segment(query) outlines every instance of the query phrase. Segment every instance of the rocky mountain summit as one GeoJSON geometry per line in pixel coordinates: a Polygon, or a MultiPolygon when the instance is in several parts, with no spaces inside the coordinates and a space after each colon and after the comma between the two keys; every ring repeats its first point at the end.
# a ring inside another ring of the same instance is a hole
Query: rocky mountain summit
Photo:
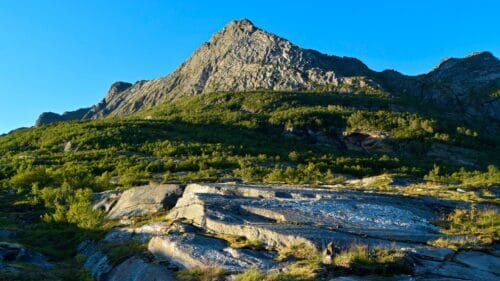
{"type": "Polygon", "coordinates": [[[500,61],[489,52],[476,53],[461,59],[448,59],[443,61],[429,73],[417,76],[406,76],[394,71],[375,72],[357,59],[353,58],[328,55],[312,50],[300,48],[289,41],[260,29],[247,19],[229,22],[221,31],[214,34],[211,39],[203,44],[182,64],[173,72],[167,76],[147,81],[143,80],[135,83],[117,82],[113,84],[104,99],[96,105],[60,115],[53,113],[43,113],[36,122],[36,126],[59,121],[101,118],[107,116],[115,116],[124,115],[190,95],[224,91],[242,91],[261,90],[284,91],[325,91],[355,93],[380,91],[388,93],[392,96],[403,95],[412,95],[419,99],[442,107],[447,111],[470,117],[486,117],[500,120],[500,99],[498,93],[500,86],[500,61]]]}

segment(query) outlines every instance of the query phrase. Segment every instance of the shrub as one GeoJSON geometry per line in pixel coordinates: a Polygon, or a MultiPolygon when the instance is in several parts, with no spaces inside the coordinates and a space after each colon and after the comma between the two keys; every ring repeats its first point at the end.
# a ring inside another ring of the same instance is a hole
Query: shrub
{"type": "Polygon", "coordinates": [[[288,260],[292,258],[300,260],[309,259],[315,258],[316,257],[318,253],[317,253],[316,249],[310,247],[303,243],[301,244],[288,246],[288,247],[281,248],[278,253],[278,257],[275,259],[278,261],[284,261],[288,260]]]}
{"type": "Polygon", "coordinates": [[[478,244],[488,245],[500,239],[500,215],[497,210],[491,209],[479,209],[473,206],[468,209],[456,209],[450,214],[447,217],[442,223],[444,227],[441,231],[446,234],[473,235],[479,239],[478,244]]]}
{"type": "Polygon", "coordinates": [[[357,244],[352,246],[347,250],[341,252],[335,256],[333,262],[336,267],[358,274],[379,274],[386,275],[401,274],[403,273],[407,274],[412,272],[412,269],[406,260],[405,253],[399,250],[393,249],[375,248],[370,250],[366,245],[357,244]]]}

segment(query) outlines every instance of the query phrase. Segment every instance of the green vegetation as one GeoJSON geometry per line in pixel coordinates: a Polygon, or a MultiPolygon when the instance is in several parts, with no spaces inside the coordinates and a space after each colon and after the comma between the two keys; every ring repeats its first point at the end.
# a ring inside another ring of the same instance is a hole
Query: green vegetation
{"type": "MultiPolygon", "coordinates": [[[[491,127],[498,128],[498,124],[479,120],[473,124],[445,116],[431,106],[419,104],[402,97],[395,98],[383,93],[356,93],[270,92],[260,91],[240,93],[215,93],[188,97],[125,117],[112,117],[96,120],[50,124],[39,128],[20,129],[0,137],[0,227],[19,231],[18,241],[49,256],[61,267],[65,264],[74,265],[75,248],[78,243],[88,238],[99,238],[112,224],[103,220],[102,213],[93,211],[90,204],[92,193],[114,189],[123,189],[139,184],[158,182],[186,183],[200,181],[225,181],[240,180],[257,183],[311,184],[316,185],[340,183],[349,177],[365,177],[386,174],[438,182],[436,189],[419,186],[405,189],[408,194],[423,195],[435,195],[462,200],[498,203],[493,189],[499,186],[500,148],[500,137],[490,133],[491,127]],[[354,133],[362,134],[383,133],[394,145],[385,153],[371,153],[360,147],[356,150],[347,150],[343,141],[344,134],[354,133]],[[454,150],[472,164],[465,167],[460,162],[432,156],[434,143],[454,150]],[[449,185],[459,185],[467,192],[455,193],[449,185]],[[394,106],[402,108],[412,108],[411,112],[391,111],[394,106]]],[[[312,275],[318,270],[315,260],[301,257],[294,264],[300,268],[303,264],[312,275]]],[[[259,248],[258,243],[235,238],[229,243],[237,247],[259,248]]],[[[137,218],[135,224],[143,223],[150,218],[137,218]]]]}
{"type": "Polygon", "coordinates": [[[366,245],[354,245],[349,249],[341,252],[335,256],[333,262],[335,266],[356,274],[379,274],[384,275],[407,274],[413,271],[405,259],[405,253],[399,250],[392,249],[376,248],[369,250],[366,245]]]}
{"type": "Polygon", "coordinates": [[[463,168],[461,168],[457,171],[450,174],[442,174],[440,166],[434,164],[434,167],[424,178],[428,180],[435,181],[457,184],[468,186],[476,187],[487,186],[485,187],[498,186],[500,183],[500,171],[497,167],[493,165],[488,165],[486,172],[476,171],[467,171],[463,168]]]}
{"type": "Polygon", "coordinates": [[[99,248],[105,252],[111,265],[116,265],[130,257],[136,254],[138,254],[147,250],[147,246],[145,243],[141,243],[136,241],[129,241],[122,243],[106,243],[99,248]]]}
{"type": "Polygon", "coordinates": [[[465,235],[464,239],[459,239],[439,241],[432,241],[431,244],[441,244],[453,249],[464,248],[473,248],[484,247],[500,240],[500,215],[497,210],[491,209],[479,209],[473,206],[468,209],[457,209],[447,216],[445,220],[439,223],[443,228],[441,231],[446,234],[461,235],[465,235]]]}
{"type": "Polygon", "coordinates": [[[304,244],[294,245],[280,249],[278,257],[275,259],[278,261],[292,261],[292,263],[286,267],[286,271],[280,272],[273,272],[263,273],[254,268],[250,269],[243,273],[236,276],[235,281],[254,281],[258,280],[271,281],[287,280],[294,281],[308,281],[317,280],[318,276],[323,272],[325,268],[321,263],[320,257],[315,249],[309,247],[304,244]]]}
{"type": "Polygon", "coordinates": [[[296,260],[300,260],[313,259],[317,257],[318,255],[316,249],[310,247],[304,244],[300,244],[298,245],[290,245],[290,246],[279,249],[278,256],[276,259],[278,261],[286,261],[291,259],[296,260]]]}
{"type": "Polygon", "coordinates": [[[330,277],[346,274],[367,275],[383,275],[412,274],[412,268],[407,260],[404,252],[398,250],[390,249],[376,248],[369,250],[366,245],[354,245],[349,249],[336,254],[332,264],[322,264],[320,255],[314,250],[302,244],[302,245],[289,246],[279,251],[278,261],[293,261],[287,268],[287,270],[282,272],[273,272],[263,273],[253,268],[237,276],[234,280],[241,281],[252,281],[263,280],[267,281],[284,280],[301,281],[318,280],[320,277],[326,280],[330,277]]]}
{"type": "Polygon", "coordinates": [[[428,241],[428,244],[437,247],[443,247],[451,249],[455,251],[462,249],[488,250],[490,245],[500,240],[500,215],[496,209],[480,209],[473,206],[468,209],[456,209],[443,220],[435,223],[442,227],[441,232],[445,234],[457,235],[450,238],[441,238],[432,241],[428,241]]]}
{"type": "Polygon", "coordinates": [[[227,273],[223,270],[218,268],[197,268],[195,269],[185,270],[177,272],[175,275],[176,280],[181,281],[223,281],[227,273]]]}
{"type": "Polygon", "coordinates": [[[263,250],[264,246],[261,241],[257,240],[250,240],[245,237],[246,236],[226,235],[217,235],[216,237],[223,240],[227,241],[230,247],[233,248],[237,249],[246,248],[254,250],[263,250]]]}

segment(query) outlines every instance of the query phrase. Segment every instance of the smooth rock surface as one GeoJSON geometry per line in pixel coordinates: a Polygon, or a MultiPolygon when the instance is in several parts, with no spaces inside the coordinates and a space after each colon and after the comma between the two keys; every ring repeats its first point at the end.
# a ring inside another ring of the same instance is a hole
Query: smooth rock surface
{"type": "Polygon", "coordinates": [[[91,273],[92,277],[98,281],[104,281],[107,273],[111,271],[112,267],[109,261],[107,256],[103,252],[99,251],[95,245],[89,240],[83,242],[78,245],[77,249],[80,254],[84,255],[86,259],[84,263],[84,267],[91,273]]]}
{"type": "Polygon", "coordinates": [[[136,228],[130,227],[120,227],[114,228],[107,233],[102,241],[111,242],[123,242],[133,240],[144,243],[148,241],[152,236],[157,236],[165,234],[169,227],[169,225],[165,222],[152,222],[136,228]]]}
{"type": "MultiPolygon", "coordinates": [[[[200,185],[195,184],[187,186],[183,196],[178,201],[167,217],[171,219],[189,219],[203,228],[215,233],[238,235],[244,234],[248,238],[262,241],[272,248],[303,243],[320,249],[334,240],[336,247],[347,247],[356,241],[372,245],[387,245],[396,242],[421,242],[441,237],[437,233],[437,228],[428,222],[436,217],[433,209],[419,199],[403,198],[396,196],[380,195],[367,193],[284,187],[263,187],[244,185],[228,185],[214,184],[200,185]]],[[[401,247],[413,248],[411,244],[400,243],[401,247]]],[[[418,245],[414,247],[426,250],[432,248],[418,245]]],[[[452,251],[444,249],[447,255],[452,251]]],[[[440,203],[432,200],[428,203],[440,203]]]]}
{"type": "Polygon", "coordinates": [[[485,281],[489,281],[498,280],[500,276],[487,271],[479,270],[474,268],[463,266],[457,263],[453,262],[446,262],[436,268],[433,272],[434,274],[439,276],[455,278],[464,280],[485,281]]]}
{"type": "Polygon", "coordinates": [[[169,184],[170,185],[151,185],[135,187],[125,190],[120,196],[116,203],[106,215],[110,219],[118,219],[155,213],[159,211],[168,209],[175,205],[177,200],[182,194],[182,186],[169,184]]]}
{"type": "Polygon", "coordinates": [[[500,280],[500,258],[480,252],[472,251],[463,251],[455,256],[454,259],[455,261],[466,265],[472,268],[491,272],[498,275],[500,280]]]}
{"type": "Polygon", "coordinates": [[[134,256],[126,260],[120,264],[111,271],[105,281],[174,281],[175,279],[172,272],[167,269],[163,266],[157,264],[147,263],[142,259],[134,256]]]}
{"type": "Polygon", "coordinates": [[[185,268],[206,268],[215,267],[224,269],[233,272],[241,272],[254,266],[260,269],[269,269],[277,263],[273,261],[271,255],[255,251],[244,249],[233,249],[228,247],[226,242],[222,240],[193,233],[171,233],[166,236],[158,236],[151,239],[148,246],[148,250],[160,259],[167,259],[173,263],[185,268]]]}

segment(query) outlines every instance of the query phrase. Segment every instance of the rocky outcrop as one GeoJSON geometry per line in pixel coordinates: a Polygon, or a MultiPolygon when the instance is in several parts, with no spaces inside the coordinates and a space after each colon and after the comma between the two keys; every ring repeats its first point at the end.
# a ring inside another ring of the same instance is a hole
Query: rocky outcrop
{"type": "Polygon", "coordinates": [[[45,112],[41,114],[40,114],[35,123],[35,127],[39,127],[39,126],[57,122],[69,121],[74,120],[79,120],[83,118],[88,112],[90,108],[82,108],[77,110],[64,112],[63,114],[59,114],[52,112],[45,112]]]}
{"type": "Polygon", "coordinates": [[[94,205],[94,209],[99,208],[106,210],[106,217],[112,219],[119,219],[155,213],[162,210],[166,210],[174,206],[177,200],[182,194],[182,187],[178,185],[148,185],[144,186],[135,187],[125,190],[122,194],[109,192],[100,196],[94,205]]]}
{"type": "Polygon", "coordinates": [[[105,281],[172,281],[176,280],[172,272],[164,267],[158,264],[150,263],[145,262],[141,257],[133,256],[120,264],[111,271],[105,281]]]}
{"type": "MultiPolygon", "coordinates": [[[[400,198],[353,192],[337,192],[324,189],[279,188],[262,187],[239,185],[206,185],[202,186],[193,184],[187,187],[183,196],[167,217],[171,219],[187,219],[210,232],[231,235],[245,235],[248,239],[261,241],[270,248],[278,248],[296,244],[304,244],[320,250],[331,241],[335,241],[336,248],[349,248],[354,241],[361,240],[368,245],[394,245],[399,240],[401,249],[413,247],[428,256],[434,255],[442,250],[435,250],[426,246],[408,245],[404,243],[411,242],[419,243],[439,238],[436,227],[428,222],[436,218],[436,214],[421,200],[405,199],[403,205],[400,198]]],[[[444,256],[450,253],[447,249],[442,251],[444,256]]],[[[437,200],[434,204],[440,204],[437,200]]]]}
{"type": "Polygon", "coordinates": [[[93,278],[99,281],[104,280],[107,273],[111,271],[112,267],[106,254],[97,248],[95,244],[90,241],[86,240],[78,245],[77,250],[79,254],[84,256],[85,259],[84,266],[90,273],[93,278]]]}
{"type": "Polygon", "coordinates": [[[167,259],[183,268],[221,268],[233,272],[241,272],[252,267],[256,267],[260,269],[269,269],[277,263],[271,259],[275,257],[273,254],[245,249],[235,249],[228,247],[226,242],[220,239],[205,236],[195,233],[182,233],[172,232],[164,236],[158,236],[151,239],[148,246],[148,250],[160,259],[167,259]]]}
{"type": "MultiPolygon", "coordinates": [[[[84,257],[84,266],[90,273],[93,278],[98,281],[148,281],[152,280],[159,281],[171,281],[175,280],[171,271],[164,266],[152,262],[138,253],[137,255],[130,256],[123,261],[115,265],[111,263],[106,252],[99,248],[98,244],[87,240],[81,243],[78,247],[78,253],[84,257]]],[[[110,242],[105,240],[104,242],[110,242]]]]}
{"type": "MultiPolygon", "coordinates": [[[[275,261],[277,250],[293,245],[302,245],[322,254],[322,261],[329,264],[338,252],[348,248],[355,244],[401,250],[406,253],[409,265],[413,268],[416,276],[395,276],[390,280],[494,280],[500,276],[498,271],[500,259],[490,253],[461,251],[457,253],[449,249],[430,246],[426,243],[439,238],[448,239],[462,239],[462,236],[447,236],[439,233],[439,228],[431,223],[445,212],[462,207],[467,207],[467,203],[423,197],[419,198],[345,190],[336,190],[306,187],[274,186],[262,186],[229,183],[225,184],[191,184],[187,186],[163,221],[150,222],[140,226],[118,226],[109,231],[102,240],[95,243],[85,242],[79,248],[79,252],[85,256],[85,266],[98,281],[119,280],[148,280],[145,276],[153,276],[159,280],[171,280],[171,269],[211,268],[215,267],[236,273],[255,267],[263,271],[284,269],[288,263],[275,261]],[[111,265],[102,245],[120,245],[125,246],[130,243],[147,243],[148,252],[134,253],[116,265],[111,265]],[[258,250],[242,248],[233,248],[229,241],[236,238],[259,243],[258,250]]],[[[155,198],[156,189],[147,188],[141,189],[141,198],[155,198]]],[[[332,280],[360,280],[355,277],[339,277],[332,280]]],[[[100,194],[99,199],[108,198],[110,194],[100,194]]],[[[379,280],[375,276],[361,280],[379,280]]]]}

